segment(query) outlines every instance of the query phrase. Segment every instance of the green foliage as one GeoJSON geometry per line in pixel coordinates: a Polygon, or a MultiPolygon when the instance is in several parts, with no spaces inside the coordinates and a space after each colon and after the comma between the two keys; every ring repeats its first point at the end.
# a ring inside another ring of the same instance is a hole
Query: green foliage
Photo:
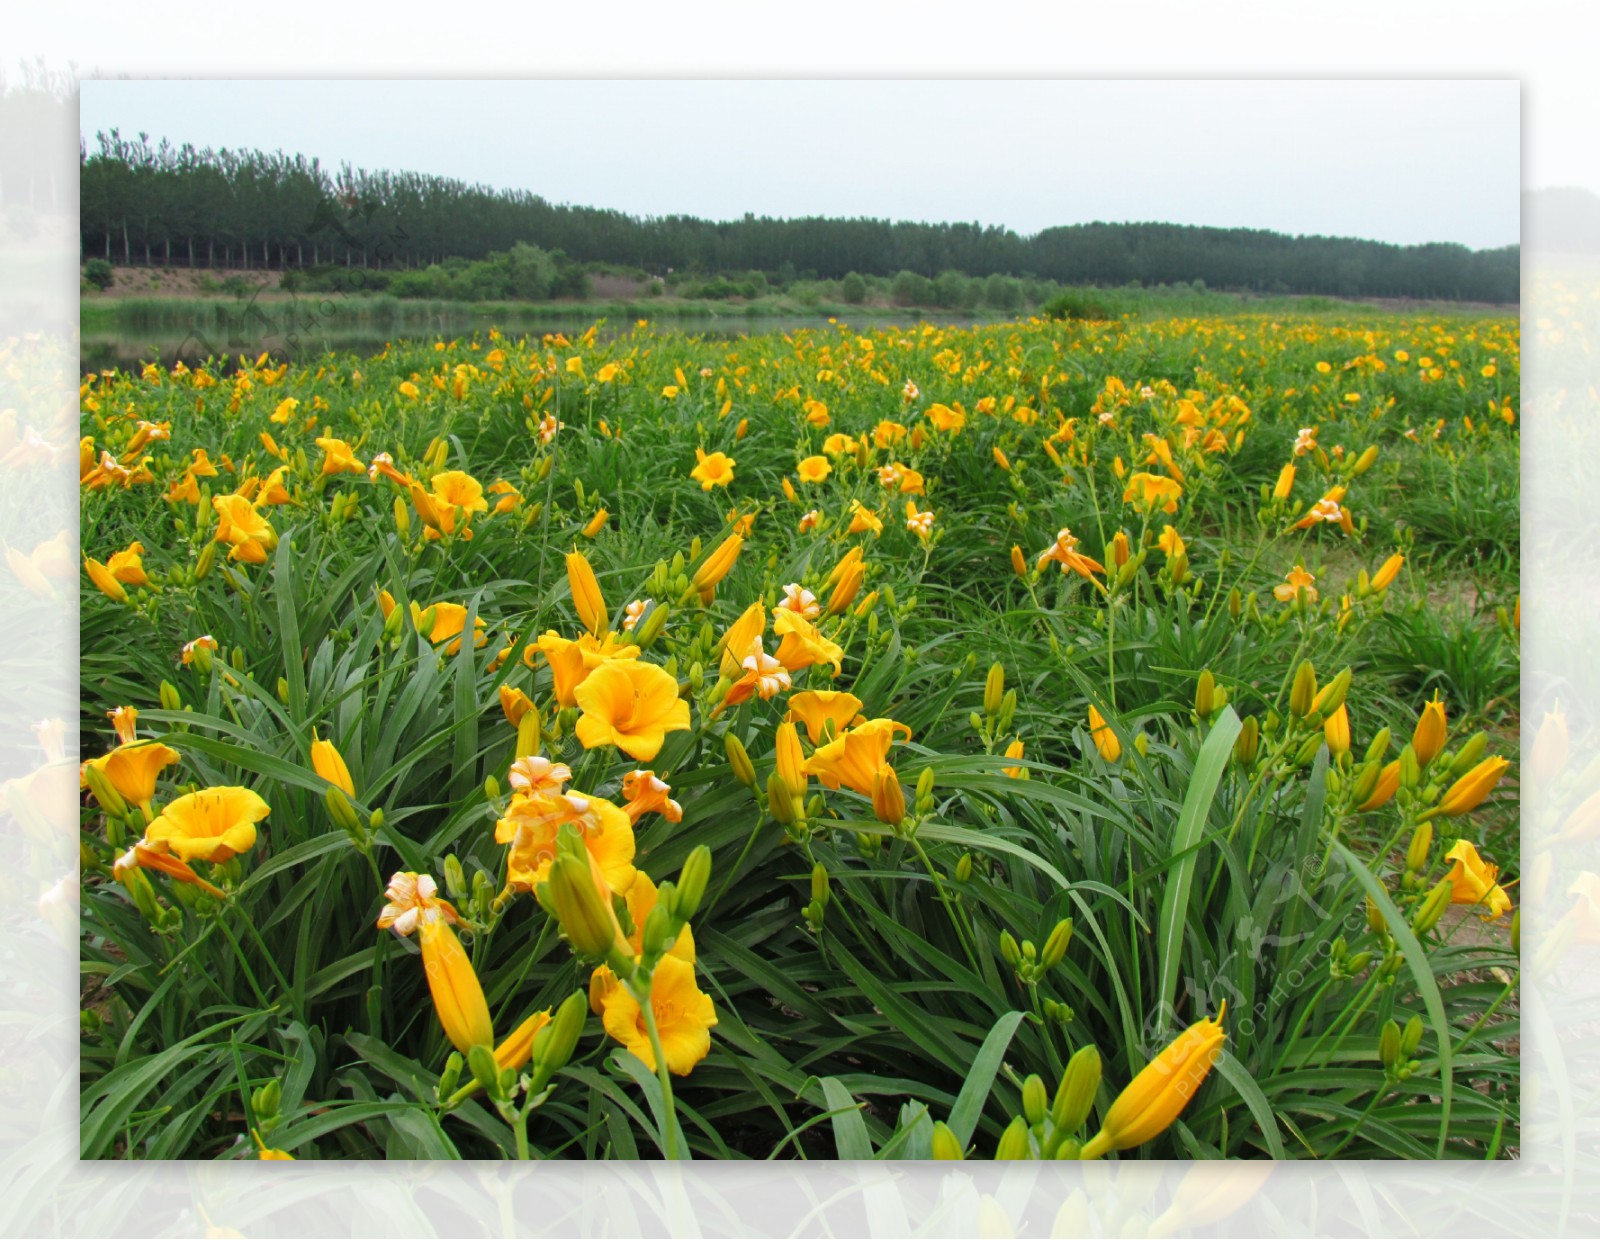
{"type": "MultiPolygon", "coordinates": [[[[1150,287],[1198,281],[1211,288],[1334,296],[1396,296],[1514,303],[1521,287],[1519,246],[1476,251],[1454,244],[1397,245],[1346,238],[1291,236],[1259,229],[1195,227],[1158,223],[1091,223],[1047,228],[1028,237],[995,225],[829,218],[708,220],[682,215],[647,219],[591,207],[558,205],[525,190],[498,191],[414,172],[326,170],[315,160],[273,152],[154,147],[112,131],[81,161],[80,225],[83,253],[146,263],[183,248],[191,265],[283,268],[330,261],[360,268],[436,266],[453,257],[482,261],[523,241],[577,261],[720,274],[736,283],[752,267],[776,273],[778,286],[809,280],[952,270],[972,278],[1033,276],[1066,284],[1150,287]]],[[[965,308],[969,295],[949,287],[938,304],[965,308]]]]}
{"type": "Polygon", "coordinates": [[[97,289],[103,291],[111,287],[114,279],[114,273],[111,264],[102,258],[92,258],[85,262],[83,270],[83,277],[88,284],[97,289]]]}
{"type": "MultiPolygon", "coordinates": [[[[1470,937],[1454,917],[1419,935],[1406,929],[1452,835],[1472,836],[1475,819],[1441,819],[1424,886],[1401,871],[1410,829],[1476,724],[1515,704],[1516,641],[1486,616],[1516,596],[1515,562],[1480,558],[1481,616],[1431,599],[1472,535],[1441,528],[1403,543],[1408,567],[1383,594],[1360,591],[1416,499],[1396,482],[1452,457],[1503,472],[1518,440],[1505,420],[1449,421],[1438,440],[1405,436],[1405,411],[1447,399],[1413,367],[1315,368],[1429,341],[1437,320],[1353,317],[1009,323],[972,329],[807,330],[729,340],[639,328],[588,338],[397,338],[381,356],[331,355],[286,368],[222,361],[88,385],[82,432],[119,455],[136,416],[172,432],[145,445],[152,482],[83,490],[85,553],[101,561],[139,539],[150,580],[122,604],[83,584],[81,731],[91,758],[108,745],[107,710],[136,705],[140,732],[182,755],[162,776],[157,808],[188,786],[250,786],[271,806],[252,850],[204,873],[228,891],[221,902],[152,869],[153,921],[111,870],[129,840],[93,805],[82,812],[83,1157],[241,1158],[262,1142],[306,1158],[654,1157],[682,1137],[696,1158],[929,1157],[935,1150],[1044,1152],[1093,1135],[1118,1093],[1185,1027],[1227,1006],[1225,1053],[1172,1125],[1120,1158],[1494,1157],[1520,1101],[1514,956],[1502,924],[1470,937]],[[477,1079],[445,1038],[414,941],[375,929],[391,873],[432,873],[454,905],[498,1035],[589,986],[592,974],[533,895],[507,892],[503,818],[517,734],[500,706],[507,685],[539,704],[542,754],[572,766],[574,788],[622,803],[621,776],[645,764],[670,783],[683,820],[641,814],[633,862],[665,891],[710,851],[711,877],[692,916],[696,982],[716,1007],[709,1055],[666,1086],[585,1007],[573,1054],[510,1119],[493,1087],[442,1106],[477,1079]],[[671,671],[692,718],[647,764],[578,742],[546,656],[522,657],[544,632],[578,633],[564,553],[583,547],[616,626],[626,603],[649,597],[672,608],[642,659],[671,671]],[[898,823],[857,790],[808,785],[803,826],[782,822],[766,792],[787,703],[803,689],[842,689],[912,733],[889,751],[906,806],[898,823]],[[716,643],[747,607],[800,582],[826,602],[828,570],[853,546],[868,564],[859,599],[821,623],[841,648],[841,667],[796,667],[790,692],[718,710],[716,643]],[[447,537],[427,538],[411,491],[361,472],[324,475],[317,439],[330,430],[370,465],[379,451],[424,484],[458,469],[515,500],[447,537]],[[1351,796],[1379,727],[1403,739],[1435,686],[1451,697],[1449,742],[1419,787],[1368,813],[1351,796]],[[284,464],[291,503],[259,506],[279,537],[263,564],[229,559],[210,505],[172,497],[199,449],[233,468],[195,479],[220,497],[284,464]],[[1329,753],[1322,721],[1290,714],[1290,678],[1309,659],[1326,687],[1348,665],[1351,752],[1329,753]],[[1149,436],[1169,436],[1186,478],[1172,514],[1123,501],[1129,472],[1151,470],[1149,436]],[[756,514],[745,548],[708,603],[675,582],[727,534],[730,510],[756,514]],[[1035,1114],[1091,1046],[1102,1073],[1069,1126],[1035,1114]],[[432,642],[417,618],[443,600],[485,619],[485,644],[432,642]],[[345,815],[312,761],[313,738],[337,745],[355,788],[345,815]],[[839,432],[861,437],[821,485],[796,482],[796,466],[839,432]],[[1066,526],[1106,571],[1085,576],[1036,559],[1066,526]],[[698,449],[736,458],[732,485],[707,493],[688,478],[698,449]],[[1358,524],[1295,525],[1338,478],[1358,524]],[[1319,599],[1285,603],[1273,592],[1296,563],[1315,575],[1319,599]],[[1384,1029],[1418,1017],[1422,1040],[1402,1060],[1384,1056],[1384,1029]],[[894,462],[923,476],[923,494],[886,493],[881,468],[894,462]],[[1186,399],[1226,443],[1185,446],[1186,399]],[[1261,497],[1290,458],[1301,471],[1287,505],[1261,497]],[[848,534],[852,499],[881,514],[882,532],[848,534]],[[180,662],[179,648],[205,633],[220,647],[210,662],[180,662]],[[962,406],[963,429],[933,432],[932,403],[962,406]],[[1168,523],[1186,540],[1186,576],[1158,541],[1168,523]],[[905,524],[905,502],[935,513],[926,544],[905,524]],[[759,796],[735,775],[730,734],[753,763],[759,796]],[[922,431],[880,450],[873,433],[886,420],[922,431]],[[1123,577],[1113,556],[1119,531],[1139,560],[1123,577]],[[1226,702],[1195,703],[1202,669],[1226,702]],[[1353,472],[1366,443],[1382,443],[1378,466],[1353,472]],[[1307,423],[1323,447],[1290,456],[1307,423]],[[828,426],[807,420],[807,400],[828,405],[828,426]]],[[[1473,408],[1489,397],[1479,367],[1492,350],[1515,392],[1515,323],[1452,319],[1473,408]]],[[[1506,884],[1518,871],[1514,832],[1490,836],[1506,884]]]]}

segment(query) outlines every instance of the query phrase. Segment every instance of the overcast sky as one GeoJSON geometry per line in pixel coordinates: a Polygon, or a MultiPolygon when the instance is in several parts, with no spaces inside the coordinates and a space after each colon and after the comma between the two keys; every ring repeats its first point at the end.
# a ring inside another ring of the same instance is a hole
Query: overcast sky
{"type": "Polygon", "coordinates": [[[706,218],[821,215],[1001,224],[1026,235],[1060,223],[1148,220],[1359,237],[1399,243],[1450,241],[1481,248],[1515,243],[1519,235],[1519,84],[1514,81],[522,81],[251,81],[121,80],[82,82],[80,127],[91,152],[97,131],[112,129],[206,147],[279,149],[374,169],[410,170],[538,193],[552,202],[613,208],[637,215],[691,214],[706,218]]]}

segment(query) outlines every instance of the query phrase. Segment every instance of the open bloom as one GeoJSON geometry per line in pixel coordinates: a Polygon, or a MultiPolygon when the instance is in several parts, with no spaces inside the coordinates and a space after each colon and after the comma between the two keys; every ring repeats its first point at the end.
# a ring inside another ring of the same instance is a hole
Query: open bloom
{"type": "Polygon", "coordinates": [[[875,537],[882,534],[882,521],[875,512],[867,508],[858,500],[852,500],[850,512],[852,517],[847,533],[871,532],[875,537]]]}
{"type": "Polygon", "coordinates": [[[336,438],[319,438],[315,441],[317,447],[323,449],[324,457],[320,472],[324,477],[346,472],[353,473],[365,472],[366,465],[354,457],[351,447],[344,440],[336,438]]]}
{"type": "Polygon", "coordinates": [[[1092,574],[1105,572],[1104,567],[1097,561],[1078,552],[1079,539],[1066,527],[1058,531],[1055,541],[1037,556],[1036,568],[1042,570],[1045,565],[1053,561],[1060,564],[1062,572],[1074,571],[1086,578],[1092,578],[1092,574]]]}
{"type": "Polygon", "coordinates": [[[808,620],[815,620],[821,613],[821,607],[815,595],[798,583],[789,583],[784,586],[785,596],[775,608],[790,610],[808,620]]]}
{"type": "Polygon", "coordinates": [[[803,723],[813,745],[820,743],[831,724],[830,739],[836,737],[861,719],[862,700],[847,691],[808,690],[794,695],[788,699],[788,719],[803,723]]]}
{"type": "Polygon", "coordinates": [[[762,637],[758,636],[749,644],[748,652],[741,661],[742,674],[729,691],[724,701],[723,706],[737,706],[757,695],[766,701],[792,686],[788,667],[778,658],[764,653],[762,637]]]}
{"type": "Polygon", "coordinates": [[[146,828],[146,840],[161,844],[185,861],[203,860],[220,864],[252,848],[257,838],[257,824],[270,814],[270,807],[259,795],[249,789],[234,785],[204,789],[175,799],[146,828]]]}
{"type": "Polygon", "coordinates": [[[1307,602],[1316,602],[1318,593],[1314,586],[1315,577],[1299,565],[1290,570],[1286,576],[1285,582],[1274,587],[1274,596],[1281,602],[1293,602],[1299,591],[1304,590],[1307,602]]]}
{"type": "MultiPolygon", "coordinates": [[[[667,1067],[674,1075],[687,1075],[710,1051],[710,1029],[718,1022],[711,998],[697,988],[694,964],[668,953],[656,964],[649,998],[667,1067]]],[[[600,1001],[605,1031],[645,1063],[653,1072],[657,1064],[640,1005],[624,985],[611,986],[600,1001]]]]}
{"type": "Polygon", "coordinates": [[[648,761],[656,757],[668,731],[686,730],[690,725],[689,705],[679,697],[676,679],[656,665],[632,660],[611,660],[600,665],[575,689],[576,704],[584,711],[575,728],[580,741],[587,749],[613,743],[638,761],[648,761]]]}
{"type": "Polygon", "coordinates": [[[1452,886],[1452,903],[1468,905],[1478,909],[1483,920],[1493,920],[1512,910],[1512,903],[1504,888],[1497,883],[1499,868],[1483,860],[1472,843],[1466,840],[1458,840],[1444,856],[1453,865],[1447,876],[1452,886]]]}
{"type": "Polygon", "coordinates": [[[826,480],[832,470],[832,464],[825,455],[813,455],[800,461],[797,467],[797,476],[802,483],[817,484],[826,480]]]}
{"type": "Polygon", "coordinates": [[[142,806],[147,804],[154,798],[156,781],[162,769],[179,761],[181,755],[173,749],[154,740],[122,744],[105,755],[88,761],[84,766],[96,768],[127,803],[142,806]]]}
{"type": "Polygon", "coordinates": [[[1166,1130],[1177,1118],[1203,1082],[1220,1053],[1225,1036],[1221,1023],[1226,1013],[1225,1001],[1215,1020],[1206,1017],[1187,1028],[1135,1077],[1112,1104],[1099,1133],[1082,1148],[1081,1159],[1095,1159],[1110,1151],[1130,1148],[1147,1142],[1166,1130]]]}
{"type": "Polygon", "coordinates": [[[774,630],[781,640],[775,655],[777,661],[790,671],[797,671],[814,664],[825,663],[832,665],[834,675],[838,675],[842,666],[843,648],[824,636],[801,613],[785,608],[775,608],[774,613],[774,630]]]}
{"type": "Polygon", "coordinates": [[[1140,471],[1130,476],[1124,492],[1124,501],[1151,512],[1158,508],[1170,515],[1177,511],[1177,502],[1182,494],[1182,487],[1175,479],[1140,471]]]}
{"type": "Polygon", "coordinates": [[[543,634],[535,644],[525,649],[524,658],[531,663],[534,653],[543,653],[552,671],[553,686],[559,706],[568,707],[577,705],[576,690],[596,668],[609,661],[636,659],[641,649],[608,633],[602,640],[585,633],[574,641],[552,630],[543,634]]]}
{"type": "Polygon", "coordinates": [[[623,778],[622,790],[627,802],[622,807],[634,824],[647,812],[660,812],[669,823],[681,822],[683,813],[681,805],[670,797],[671,787],[652,771],[640,769],[626,773],[623,778]]]}
{"type": "Polygon", "coordinates": [[[702,491],[709,491],[717,486],[728,486],[733,480],[736,461],[720,451],[708,455],[702,449],[696,448],[696,454],[698,463],[689,476],[700,482],[702,491]]]}
{"type": "Polygon", "coordinates": [[[565,784],[572,779],[572,772],[568,764],[555,762],[541,755],[534,754],[522,757],[512,763],[509,773],[509,781],[514,791],[528,795],[545,792],[559,792],[565,784]]]}
{"type": "Polygon", "coordinates": [[[142,561],[143,547],[140,542],[134,540],[126,549],[112,554],[106,562],[106,568],[113,577],[126,585],[143,586],[148,584],[148,578],[143,568],[142,561]]]}
{"type": "Polygon", "coordinates": [[[231,545],[230,559],[257,564],[266,562],[266,553],[276,546],[277,536],[270,523],[257,512],[250,501],[238,494],[213,496],[212,504],[219,517],[214,541],[225,542],[231,545]]]}
{"type": "Polygon", "coordinates": [[[816,776],[827,788],[836,789],[842,785],[870,798],[874,793],[878,771],[885,763],[897,731],[903,731],[908,740],[912,732],[907,725],[888,718],[876,718],[865,722],[845,732],[835,740],[816,749],[804,765],[806,774],[816,776]]]}
{"type": "MultiPolygon", "coordinates": [[[[414,627],[419,633],[423,631],[423,619],[431,613],[432,620],[424,634],[434,645],[449,641],[444,652],[452,656],[459,651],[468,608],[458,604],[443,601],[433,603],[424,608],[413,599],[410,604],[410,613],[414,627]]],[[[481,648],[487,644],[486,621],[479,615],[474,621],[474,648],[481,648]]],[[[379,601],[384,617],[388,618],[395,606],[394,598],[386,591],[380,591],[379,601]]]]}
{"type": "Polygon", "coordinates": [[[517,890],[530,890],[545,881],[555,860],[560,827],[570,822],[582,830],[584,843],[606,885],[615,892],[625,892],[635,880],[634,860],[636,845],[631,818],[610,800],[573,793],[538,792],[514,797],[508,811],[496,824],[496,842],[511,844],[507,859],[507,884],[517,890]]]}

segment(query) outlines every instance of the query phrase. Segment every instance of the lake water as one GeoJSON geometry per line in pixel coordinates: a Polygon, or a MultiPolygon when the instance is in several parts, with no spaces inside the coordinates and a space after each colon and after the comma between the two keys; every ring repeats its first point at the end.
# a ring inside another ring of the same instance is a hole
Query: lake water
{"type": "MultiPolygon", "coordinates": [[[[475,333],[485,339],[492,327],[513,338],[559,332],[573,339],[590,328],[595,319],[540,318],[509,322],[504,316],[454,312],[408,316],[402,321],[380,323],[304,313],[292,315],[276,303],[241,313],[217,313],[209,309],[189,322],[166,321],[142,326],[119,325],[113,329],[84,330],[80,337],[80,369],[83,374],[109,369],[136,370],[153,360],[168,368],[180,360],[191,367],[211,356],[255,360],[263,351],[276,360],[303,361],[333,350],[365,357],[381,353],[388,344],[406,341],[469,338],[475,333]]],[[[654,329],[729,340],[745,335],[829,328],[828,317],[753,317],[733,314],[716,317],[651,318],[654,329]]],[[[909,310],[901,314],[864,315],[854,321],[843,315],[838,320],[858,330],[933,323],[944,326],[967,326],[1004,321],[993,316],[919,314],[909,310]]],[[[609,318],[598,331],[602,340],[632,331],[634,318],[609,318]]]]}

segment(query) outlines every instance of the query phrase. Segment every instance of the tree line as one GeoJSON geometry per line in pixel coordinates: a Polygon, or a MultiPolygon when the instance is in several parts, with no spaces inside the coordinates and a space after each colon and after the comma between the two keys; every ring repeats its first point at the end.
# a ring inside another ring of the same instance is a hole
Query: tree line
{"type": "Polygon", "coordinates": [[[315,159],[275,152],[200,149],[111,132],[97,134],[98,150],[80,147],[81,244],[84,259],[231,269],[306,269],[329,265],[410,270],[457,259],[480,260],[526,243],[575,263],[622,265],[650,274],[764,272],[775,282],[913,273],[932,279],[945,272],[1111,286],[1201,281],[1211,289],[1514,302],[1521,291],[1519,246],[1477,251],[1452,243],[1403,246],[1364,240],[1156,223],[1094,223],[1048,228],[1028,237],[998,226],[818,217],[711,221],[685,215],[638,217],[615,210],[556,204],[529,190],[504,190],[418,173],[325,168],[315,159]]]}

